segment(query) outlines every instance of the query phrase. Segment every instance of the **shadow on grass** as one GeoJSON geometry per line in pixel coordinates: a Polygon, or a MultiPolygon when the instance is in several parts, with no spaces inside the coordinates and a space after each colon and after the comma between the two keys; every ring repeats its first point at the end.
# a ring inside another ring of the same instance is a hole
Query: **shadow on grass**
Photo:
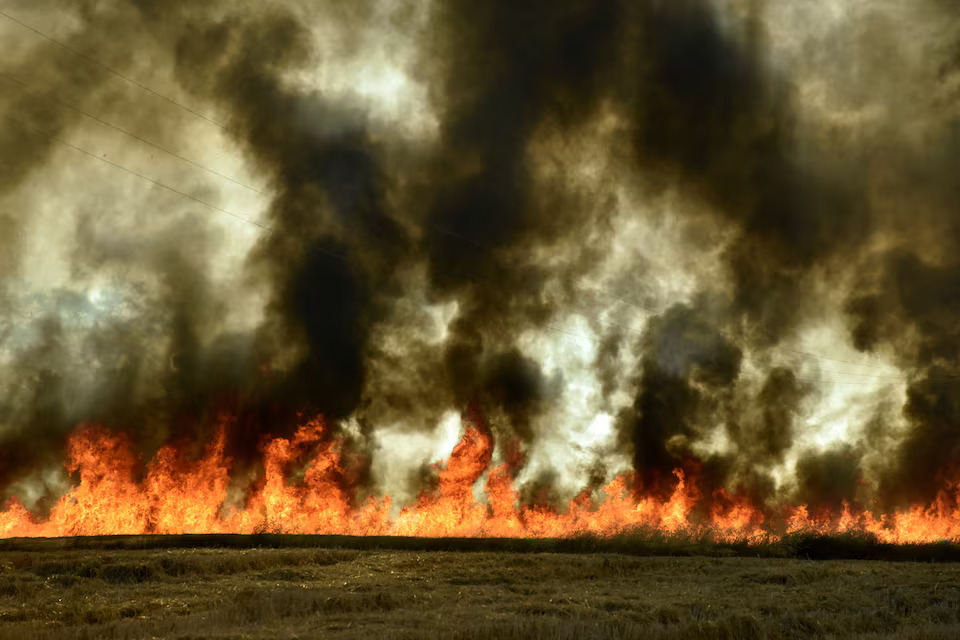
{"type": "Polygon", "coordinates": [[[756,542],[744,541],[714,541],[707,536],[671,535],[652,530],[638,530],[632,533],[606,537],[585,535],[568,538],[533,539],[497,538],[429,538],[390,536],[293,535],[287,534],[211,534],[73,537],[59,538],[13,538],[0,540],[0,551],[111,550],[182,549],[192,548],[237,549],[261,548],[282,549],[325,549],[526,553],[613,553],[638,556],[768,557],[818,560],[839,559],[858,559],[925,562],[960,562],[960,544],[953,542],[898,544],[881,542],[872,534],[860,532],[829,535],[810,533],[791,534],[775,541],[756,542]]]}

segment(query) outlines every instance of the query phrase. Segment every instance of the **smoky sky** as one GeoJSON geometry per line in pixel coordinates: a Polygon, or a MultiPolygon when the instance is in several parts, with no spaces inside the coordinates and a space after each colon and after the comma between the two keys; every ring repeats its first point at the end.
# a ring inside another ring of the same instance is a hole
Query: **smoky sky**
{"type": "Polygon", "coordinates": [[[839,9],[829,2],[591,1],[195,3],[116,0],[60,9],[69,29],[20,4],[9,10],[70,47],[58,46],[11,22],[15,43],[0,71],[24,79],[34,90],[3,83],[0,147],[0,352],[0,481],[8,496],[30,472],[61,459],[65,434],[78,423],[96,422],[131,435],[145,457],[165,442],[201,442],[228,415],[228,453],[238,466],[253,465],[266,437],[291,433],[305,415],[324,415],[363,469],[345,475],[363,491],[376,484],[381,432],[431,433],[444,414],[470,406],[485,416],[502,448],[548,452],[532,459],[524,493],[532,502],[558,501],[552,485],[562,479],[598,486],[597,469],[632,468],[638,492],[669,492],[675,467],[698,470],[702,496],[722,487],[769,507],[786,498],[833,510],[844,502],[896,507],[933,498],[958,472],[960,405],[953,398],[960,322],[958,183],[953,172],[960,158],[960,23],[947,3],[932,1],[839,9]],[[83,117],[86,110],[166,149],[227,164],[232,184],[141,148],[83,117]],[[76,156],[58,138],[143,175],[116,180],[114,167],[76,156]],[[584,430],[591,413],[609,415],[613,430],[604,443],[584,430]],[[847,427],[828,444],[819,444],[842,403],[849,403],[847,427]],[[897,25],[905,23],[930,36],[917,54],[897,25]],[[403,105],[385,115],[371,95],[403,105]],[[399,102],[411,86],[417,107],[399,102]]]}

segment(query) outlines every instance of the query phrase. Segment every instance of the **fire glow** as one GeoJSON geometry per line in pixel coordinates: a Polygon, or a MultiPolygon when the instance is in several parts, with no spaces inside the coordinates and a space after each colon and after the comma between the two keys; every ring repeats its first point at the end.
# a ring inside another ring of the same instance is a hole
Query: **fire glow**
{"type": "Polygon", "coordinates": [[[222,428],[198,460],[188,461],[175,447],[162,447],[147,464],[145,479],[135,481],[136,458],[125,438],[96,426],[79,426],[68,439],[66,468],[79,476],[79,482],[60,498],[44,520],[31,513],[14,497],[0,514],[0,538],[135,534],[262,533],[473,537],[555,538],[583,535],[613,536],[647,529],[668,535],[705,537],[718,541],[770,542],[790,533],[805,532],[824,534],[859,532],[874,534],[881,542],[908,543],[960,539],[960,485],[944,488],[933,503],[894,513],[874,514],[845,505],[841,512],[812,514],[806,505],[783,506],[774,514],[719,490],[705,499],[697,489],[697,479],[676,468],[672,493],[664,499],[643,494],[631,474],[620,475],[597,491],[583,489],[564,509],[522,504],[509,464],[491,466],[495,439],[479,414],[467,412],[460,440],[445,463],[436,465],[436,486],[421,492],[415,503],[393,514],[390,496],[374,497],[358,502],[345,485],[340,447],[321,418],[305,421],[291,438],[272,438],[263,447],[263,476],[249,488],[242,506],[231,505],[228,496],[231,462],[225,455],[225,432],[222,428]],[[290,467],[307,459],[302,479],[290,478],[290,467]],[[482,481],[485,500],[475,500],[473,487],[482,481]]]}

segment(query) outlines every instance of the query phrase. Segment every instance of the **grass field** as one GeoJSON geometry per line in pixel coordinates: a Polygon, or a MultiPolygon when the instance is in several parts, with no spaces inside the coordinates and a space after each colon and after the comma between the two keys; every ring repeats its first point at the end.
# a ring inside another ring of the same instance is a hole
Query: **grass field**
{"type": "Polygon", "coordinates": [[[928,561],[956,559],[956,546],[878,547],[868,539],[797,538],[772,545],[751,548],[679,541],[628,545],[628,540],[527,541],[305,538],[285,536],[190,536],[0,541],[0,638],[439,638],[485,639],[516,638],[960,638],[960,563],[928,561]],[[919,561],[810,558],[909,557],[919,561]]]}

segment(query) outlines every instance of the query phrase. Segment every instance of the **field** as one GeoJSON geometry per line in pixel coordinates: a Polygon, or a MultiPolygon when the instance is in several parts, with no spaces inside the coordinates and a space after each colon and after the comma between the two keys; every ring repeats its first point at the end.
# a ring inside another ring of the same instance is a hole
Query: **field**
{"type": "Polygon", "coordinates": [[[378,539],[270,536],[186,536],[0,541],[0,638],[430,638],[492,639],[529,638],[944,638],[960,638],[960,567],[956,545],[883,546],[868,539],[799,537],[775,544],[750,547],[678,540],[582,539],[555,541],[378,539]]]}

